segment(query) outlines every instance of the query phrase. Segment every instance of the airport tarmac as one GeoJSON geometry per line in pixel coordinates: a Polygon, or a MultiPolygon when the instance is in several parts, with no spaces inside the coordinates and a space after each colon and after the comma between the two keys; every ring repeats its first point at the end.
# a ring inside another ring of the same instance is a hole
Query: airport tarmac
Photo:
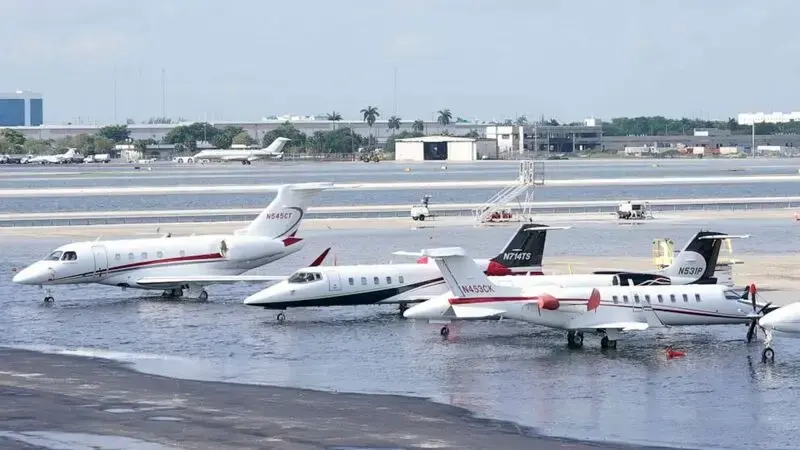
{"type": "MultiPolygon", "coordinates": [[[[744,342],[746,326],[684,327],[629,334],[612,353],[600,351],[598,339],[588,336],[583,350],[567,352],[564,333],[514,321],[455,323],[446,339],[438,335],[438,325],[401,318],[392,306],[289,309],[285,323],[276,322],[274,312],[242,305],[242,300],[265,285],[250,283],[210,287],[208,302],[163,300],[160,294],[98,286],[65,286],[54,289],[55,303],[43,305],[41,289],[9,284],[10,275],[0,279],[0,345],[123,361],[143,373],[186,379],[429,398],[439,403],[465,408],[482,418],[511,421],[546,436],[707,449],[795,449],[794,426],[800,415],[794,407],[800,398],[793,388],[800,383],[800,341],[775,340],[776,363],[766,365],[759,362],[763,336],[750,345],[744,342]],[[666,361],[662,349],[667,343],[687,352],[687,358],[666,361]]],[[[546,271],[561,272],[608,268],[651,270],[650,249],[653,238],[670,237],[678,249],[700,228],[733,234],[752,234],[750,239],[734,241],[734,257],[744,261],[733,270],[738,283],[756,282],[764,299],[784,303],[799,299],[791,289],[798,266],[797,245],[800,228],[784,219],[712,219],[661,221],[625,226],[609,221],[576,222],[573,229],[549,232],[544,263],[546,271]]],[[[372,226],[306,230],[307,248],[254,273],[286,275],[312,261],[326,246],[333,248],[327,264],[400,262],[408,259],[390,255],[394,251],[460,244],[477,257],[492,257],[506,242],[517,225],[501,227],[379,228],[372,226]]],[[[6,267],[23,267],[72,237],[19,237],[0,239],[6,267]]],[[[15,367],[9,371],[46,373],[45,368],[24,371],[15,367]]],[[[139,425],[125,421],[127,431],[139,425]]],[[[132,437],[149,438],[145,432],[132,437]]]]}
{"type": "MultiPolygon", "coordinates": [[[[678,222],[696,222],[718,221],[729,219],[753,221],[753,233],[757,230],[759,221],[770,220],[800,229],[800,222],[794,220],[793,216],[800,209],[747,209],[684,211],[669,211],[653,213],[655,218],[641,221],[619,220],[614,213],[567,213],[535,214],[529,219],[536,222],[570,226],[578,224],[601,224],[605,226],[632,227],[659,227],[678,222]]],[[[171,222],[95,225],[74,225],[68,226],[0,227],[0,236],[60,237],[87,238],[114,238],[156,236],[169,232],[174,235],[230,233],[247,225],[249,221],[171,222]]],[[[519,226],[514,222],[477,224],[471,216],[445,216],[422,222],[414,221],[407,217],[374,217],[307,219],[303,221],[300,231],[337,230],[390,229],[394,230],[413,229],[434,231],[438,228],[459,227],[504,228],[519,226]]],[[[53,217],[59,216],[54,212],[53,217]]]]}
{"type": "Polygon", "coordinates": [[[506,422],[474,418],[467,410],[408,397],[325,392],[297,389],[236,384],[178,380],[135,372],[118,363],[100,359],[48,354],[0,347],[0,397],[4,406],[0,411],[0,444],[5,450],[32,449],[24,443],[61,444],[50,448],[194,449],[367,450],[448,449],[452,450],[519,449],[631,449],[644,447],[604,442],[582,443],[578,441],[539,437],[533,429],[506,422]]]}

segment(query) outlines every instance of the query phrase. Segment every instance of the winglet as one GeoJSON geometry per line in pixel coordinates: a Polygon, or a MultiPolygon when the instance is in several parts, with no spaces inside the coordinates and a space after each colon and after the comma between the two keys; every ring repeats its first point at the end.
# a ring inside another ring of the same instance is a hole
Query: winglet
{"type": "Polygon", "coordinates": [[[588,300],[587,305],[587,311],[595,310],[599,307],[601,300],[601,296],[599,290],[596,288],[594,288],[588,300]]]}
{"type": "Polygon", "coordinates": [[[328,254],[331,249],[330,247],[324,250],[308,267],[316,267],[320,265],[324,260],[328,254]]]}

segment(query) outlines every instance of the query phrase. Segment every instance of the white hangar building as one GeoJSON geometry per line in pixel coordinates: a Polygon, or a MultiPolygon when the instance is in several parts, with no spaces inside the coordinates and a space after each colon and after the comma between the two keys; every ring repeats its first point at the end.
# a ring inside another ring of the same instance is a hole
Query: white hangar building
{"type": "Polygon", "coordinates": [[[395,143],[395,161],[419,161],[436,160],[459,161],[472,161],[482,159],[498,159],[498,146],[496,140],[466,138],[440,135],[438,136],[427,136],[414,138],[398,139],[395,143]]]}

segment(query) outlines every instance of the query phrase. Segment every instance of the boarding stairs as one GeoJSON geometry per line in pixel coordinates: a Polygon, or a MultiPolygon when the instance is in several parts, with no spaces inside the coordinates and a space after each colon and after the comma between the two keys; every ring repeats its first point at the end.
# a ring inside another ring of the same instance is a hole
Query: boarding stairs
{"type": "Polygon", "coordinates": [[[507,209],[509,204],[524,194],[526,194],[521,213],[522,216],[527,216],[532,208],[533,196],[533,188],[538,185],[544,185],[544,163],[531,160],[520,161],[518,178],[514,183],[502,189],[481,206],[477,208],[473,209],[473,215],[477,223],[482,224],[488,222],[494,214],[507,209]]]}

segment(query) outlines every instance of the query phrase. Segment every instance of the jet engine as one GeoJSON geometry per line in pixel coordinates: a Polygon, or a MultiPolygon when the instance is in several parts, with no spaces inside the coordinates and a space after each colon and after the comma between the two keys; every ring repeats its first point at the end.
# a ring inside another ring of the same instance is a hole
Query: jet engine
{"type": "Polygon", "coordinates": [[[247,261],[265,258],[284,251],[284,245],[280,242],[269,238],[253,236],[234,236],[222,240],[219,245],[218,251],[225,259],[233,261],[247,261]]]}
{"type": "Polygon", "coordinates": [[[549,294],[544,294],[540,296],[538,303],[540,309],[551,310],[555,310],[559,309],[560,305],[560,301],[553,296],[549,294]]]}

